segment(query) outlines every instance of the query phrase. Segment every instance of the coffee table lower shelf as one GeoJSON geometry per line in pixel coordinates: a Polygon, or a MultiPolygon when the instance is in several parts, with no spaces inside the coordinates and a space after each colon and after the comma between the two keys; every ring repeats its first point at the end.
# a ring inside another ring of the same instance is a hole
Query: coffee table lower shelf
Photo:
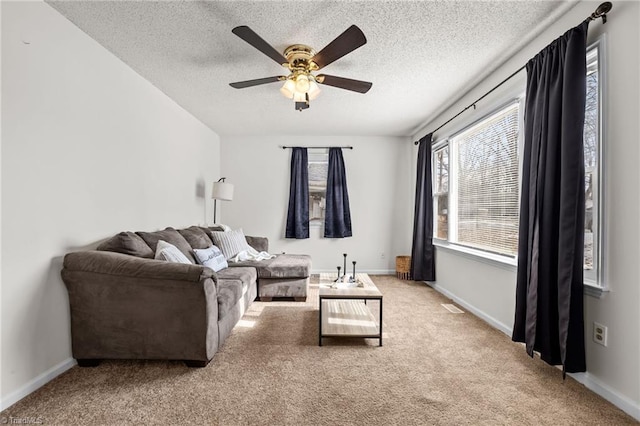
{"type": "Polygon", "coordinates": [[[321,296],[319,302],[319,346],[322,346],[322,339],[325,337],[344,337],[375,338],[379,339],[379,346],[382,346],[382,297],[368,297],[365,299],[347,299],[325,298],[321,296]],[[380,306],[380,318],[376,322],[376,318],[372,313],[364,300],[379,300],[380,306]]]}

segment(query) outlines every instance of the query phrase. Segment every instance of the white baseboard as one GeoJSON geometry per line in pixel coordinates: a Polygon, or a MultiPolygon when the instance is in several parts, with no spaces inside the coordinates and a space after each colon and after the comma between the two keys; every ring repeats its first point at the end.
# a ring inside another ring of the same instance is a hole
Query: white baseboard
{"type": "Polygon", "coordinates": [[[425,282],[425,283],[440,293],[451,299],[459,305],[483,320],[495,328],[510,336],[512,335],[512,328],[494,318],[483,311],[471,305],[454,294],[436,284],[425,282]]]}
{"type": "MultiPolygon", "coordinates": [[[[640,404],[631,400],[605,384],[595,377],[587,373],[569,373],[570,376],[598,395],[607,400],[636,419],[640,421],[640,404]]],[[[425,282],[428,285],[440,293],[451,299],[459,305],[463,307],[495,328],[503,332],[508,336],[512,336],[512,328],[504,324],[482,311],[469,304],[454,294],[436,284],[425,282]]]]}
{"type": "Polygon", "coordinates": [[[47,383],[68,370],[77,364],[75,359],[69,358],[58,364],[34,378],[23,386],[5,397],[0,402],[0,411],[4,410],[38,389],[47,383]]]}
{"type": "Polygon", "coordinates": [[[576,380],[592,391],[610,402],[640,422],[640,404],[631,400],[605,384],[595,377],[586,372],[587,373],[569,373],[567,374],[576,380]]]}

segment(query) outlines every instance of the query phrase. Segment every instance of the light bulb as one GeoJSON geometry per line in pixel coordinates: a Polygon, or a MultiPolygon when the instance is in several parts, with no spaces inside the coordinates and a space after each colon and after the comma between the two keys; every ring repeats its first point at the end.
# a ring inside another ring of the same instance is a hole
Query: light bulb
{"type": "Polygon", "coordinates": [[[317,98],[321,91],[318,85],[315,81],[316,80],[311,79],[309,86],[308,94],[310,100],[313,100],[317,98]]]}
{"type": "Polygon", "coordinates": [[[296,89],[296,85],[294,81],[290,79],[287,79],[283,86],[282,86],[280,90],[282,94],[286,97],[290,99],[293,98],[295,89],[296,89]]]}
{"type": "Polygon", "coordinates": [[[293,98],[295,102],[306,102],[306,98],[305,93],[296,91],[297,92],[294,92],[293,98]]]}
{"type": "Polygon", "coordinates": [[[306,93],[309,89],[310,84],[309,83],[309,78],[304,74],[300,74],[296,77],[296,81],[295,85],[298,92],[301,92],[306,93]]]}

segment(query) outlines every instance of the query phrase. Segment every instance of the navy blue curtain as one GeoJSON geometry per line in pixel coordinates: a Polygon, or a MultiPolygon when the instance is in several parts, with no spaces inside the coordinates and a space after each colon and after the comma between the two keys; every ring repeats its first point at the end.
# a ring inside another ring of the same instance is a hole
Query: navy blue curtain
{"type": "Polygon", "coordinates": [[[327,184],[324,235],[325,238],[343,238],[352,236],[352,231],[349,201],[345,169],[343,157],[341,148],[330,148],[329,151],[327,184]]]}
{"type": "Polygon", "coordinates": [[[287,221],[286,226],[286,238],[291,238],[302,239],[309,238],[309,210],[308,159],[307,148],[295,147],[292,150],[291,163],[290,190],[287,221]]]}
{"type": "Polygon", "coordinates": [[[585,203],[583,134],[586,92],[586,41],[588,21],[568,31],[527,63],[526,107],[524,120],[525,132],[520,217],[515,319],[512,340],[526,343],[526,352],[533,357],[535,351],[539,352],[543,360],[552,365],[563,365],[563,372],[586,372],[584,332],[583,301],[584,214],[585,203]]]}
{"type": "Polygon", "coordinates": [[[419,141],[419,147],[417,165],[417,174],[414,216],[413,238],[411,262],[411,276],[414,281],[435,281],[435,250],[432,242],[433,234],[433,208],[432,185],[431,154],[432,134],[428,134],[419,141]]]}

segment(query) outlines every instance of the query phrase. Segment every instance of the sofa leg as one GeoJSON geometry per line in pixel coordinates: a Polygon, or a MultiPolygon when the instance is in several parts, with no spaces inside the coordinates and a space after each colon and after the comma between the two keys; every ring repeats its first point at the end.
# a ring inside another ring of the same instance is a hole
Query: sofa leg
{"type": "Polygon", "coordinates": [[[306,302],[306,296],[304,297],[296,297],[293,299],[297,302],[306,302]]]}
{"type": "Polygon", "coordinates": [[[272,301],[272,297],[261,296],[260,299],[260,301],[265,302],[270,302],[272,301]]]}
{"type": "Polygon", "coordinates": [[[100,364],[100,360],[98,359],[76,359],[78,366],[83,367],[96,367],[100,364]]]}
{"type": "Polygon", "coordinates": [[[207,366],[210,361],[211,360],[206,361],[192,360],[184,360],[184,364],[185,363],[187,367],[194,368],[202,368],[207,366]]]}

